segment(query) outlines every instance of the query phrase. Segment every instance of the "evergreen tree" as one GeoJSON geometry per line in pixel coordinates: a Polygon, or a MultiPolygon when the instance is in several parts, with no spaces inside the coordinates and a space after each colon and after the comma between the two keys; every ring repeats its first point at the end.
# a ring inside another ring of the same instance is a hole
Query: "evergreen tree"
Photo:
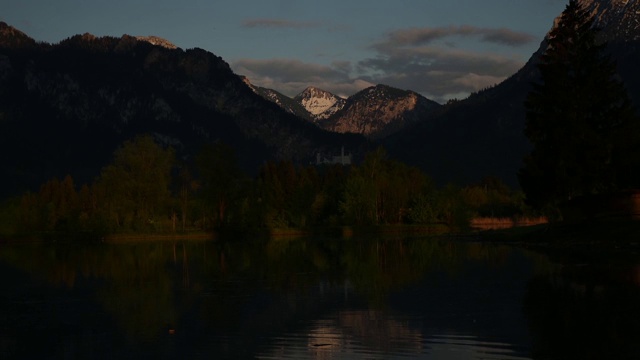
{"type": "Polygon", "coordinates": [[[525,165],[518,175],[529,204],[538,208],[555,209],[563,202],[579,196],[611,192],[633,184],[633,179],[625,176],[625,167],[634,161],[631,152],[637,142],[637,120],[624,86],[617,78],[615,64],[605,52],[606,44],[598,43],[598,33],[588,12],[577,0],[571,0],[556,26],[548,35],[548,46],[538,65],[542,82],[535,84],[526,101],[526,122],[525,133],[535,148],[524,160],[525,165]]]}

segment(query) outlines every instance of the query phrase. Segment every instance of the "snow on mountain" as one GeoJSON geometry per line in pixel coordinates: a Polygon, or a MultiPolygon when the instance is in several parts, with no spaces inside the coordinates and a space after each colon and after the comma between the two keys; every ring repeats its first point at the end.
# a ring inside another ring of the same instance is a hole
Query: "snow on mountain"
{"type": "Polygon", "coordinates": [[[172,43],[167,40],[157,36],[135,36],[136,39],[140,41],[145,41],[152,44],[152,45],[161,46],[168,49],[177,49],[178,47],[172,43]]]}
{"type": "Polygon", "coordinates": [[[247,77],[241,76],[244,83],[255,93],[263,98],[276,104],[286,111],[306,120],[313,122],[313,116],[300,104],[289,97],[275,90],[254,85],[250,81],[247,77]]]}
{"type": "Polygon", "coordinates": [[[294,100],[302,105],[312,116],[315,121],[328,118],[341,109],[345,105],[345,100],[327,91],[313,87],[309,87],[302,92],[294,97],[294,100]]]}
{"type": "Polygon", "coordinates": [[[440,107],[440,105],[414,92],[402,90],[383,85],[374,86],[363,90],[346,99],[342,98],[324,90],[310,86],[292,99],[274,90],[260,87],[251,84],[247,78],[243,78],[245,83],[257,94],[275,103],[287,111],[316,124],[319,127],[333,132],[361,134],[372,139],[378,139],[398,131],[406,126],[430,119],[440,107]]]}

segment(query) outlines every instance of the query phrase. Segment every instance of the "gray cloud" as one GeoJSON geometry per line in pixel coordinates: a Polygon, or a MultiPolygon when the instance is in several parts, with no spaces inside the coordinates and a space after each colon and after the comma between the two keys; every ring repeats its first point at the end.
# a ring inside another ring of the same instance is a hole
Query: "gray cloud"
{"type": "Polygon", "coordinates": [[[527,33],[519,32],[504,28],[495,29],[491,28],[480,28],[472,26],[464,25],[462,26],[456,26],[429,28],[430,27],[404,29],[391,32],[386,40],[376,46],[403,45],[414,46],[428,44],[434,41],[445,38],[454,36],[469,37],[479,37],[481,41],[510,46],[520,46],[528,44],[535,40],[535,37],[527,33]]]}
{"type": "Polygon", "coordinates": [[[373,83],[384,83],[397,87],[413,90],[441,103],[452,97],[465,97],[469,94],[500,82],[516,72],[525,64],[518,57],[489,52],[479,52],[455,48],[450,45],[438,46],[434,41],[453,36],[469,36],[480,37],[480,41],[510,46],[525,44],[534,38],[529,35],[505,29],[486,29],[467,26],[440,28],[416,28],[393,31],[389,33],[380,41],[373,44],[371,48],[376,54],[372,57],[358,61],[356,68],[361,78],[373,83]]]}
{"type": "Polygon", "coordinates": [[[303,22],[280,19],[272,19],[263,18],[259,19],[247,19],[243,21],[243,26],[247,28],[288,28],[293,29],[310,28],[320,26],[320,23],[310,22],[303,22]]]}
{"type": "Polygon", "coordinates": [[[350,77],[351,62],[334,62],[332,66],[305,63],[297,60],[285,59],[274,59],[264,60],[242,59],[231,64],[232,68],[236,73],[247,76],[252,83],[259,86],[274,89],[288,96],[294,96],[309,86],[314,86],[331,92],[341,96],[348,96],[374,84],[362,79],[355,79],[350,77]]]}
{"type": "Polygon", "coordinates": [[[514,73],[523,65],[522,61],[492,53],[479,53],[457,49],[430,47],[418,47],[414,48],[404,48],[392,49],[378,53],[377,57],[363,60],[358,63],[358,69],[360,73],[414,73],[418,71],[459,72],[490,74],[497,76],[508,76],[514,73]]]}
{"type": "Polygon", "coordinates": [[[274,89],[290,96],[295,95],[309,86],[315,86],[346,97],[373,84],[385,84],[403,89],[408,89],[418,92],[431,99],[442,103],[451,98],[464,98],[469,94],[499,83],[516,72],[524,65],[524,61],[518,57],[490,52],[478,52],[445,45],[437,45],[436,40],[457,36],[476,38],[480,41],[494,43],[507,48],[531,42],[532,36],[505,29],[486,29],[469,26],[460,27],[407,29],[390,32],[368,48],[373,52],[371,56],[354,63],[347,61],[336,61],[329,65],[312,64],[289,59],[253,60],[245,59],[237,61],[231,65],[235,72],[246,76],[256,85],[274,89]]]}
{"type": "Polygon", "coordinates": [[[331,64],[334,69],[335,69],[344,73],[351,73],[353,69],[353,67],[350,61],[335,61],[331,64]]]}

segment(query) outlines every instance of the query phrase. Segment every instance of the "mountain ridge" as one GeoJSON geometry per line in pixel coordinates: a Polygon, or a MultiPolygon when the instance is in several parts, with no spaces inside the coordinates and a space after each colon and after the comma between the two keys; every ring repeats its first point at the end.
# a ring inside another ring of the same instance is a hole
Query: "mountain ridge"
{"type": "MultiPolygon", "coordinates": [[[[531,146],[524,134],[525,114],[524,103],[533,83],[539,81],[538,60],[547,46],[547,34],[537,50],[520,70],[499,84],[469,96],[448,106],[430,122],[418,124],[409,130],[401,131],[382,140],[391,156],[422,169],[440,182],[469,183],[480,181],[483,176],[497,176],[511,186],[518,187],[517,172],[521,167],[524,156],[531,150],[531,146]]],[[[581,0],[583,4],[591,9],[592,15],[597,17],[601,40],[607,42],[607,51],[617,63],[618,72],[636,108],[640,111],[640,80],[636,65],[640,62],[640,39],[640,26],[635,26],[640,20],[640,14],[636,14],[640,0],[629,0],[626,5],[623,0],[581,0]],[[629,9],[628,4],[633,5],[633,16],[620,16],[619,8],[629,9]],[[616,29],[626,29],[622,33],[616,29]],[[628,23],[620,23],[621,19],[628,23]]],[[[550,29],[558,23],[556,17],[550,29]]]]}
{"type": "Polygon", "coordinates": [[[439,109],[441,105],[415,92],[408,90],[403,90],[386,85],[380,84],[362,90],[348,98],[344,106],[332,116],[320,122],[321,127],[328,130],[343,133],[357,133],[362,134],[374,140],[383,138],[420,122],[428,122],[439,109]]]}
{"type": "MultiPolygon", "coordinates": [[[[184,150],[204,142],[233,141],[242,161],[255,167],[266,159],[292,159],[298,162],[307,161],[320,151],[330,153],[346,144],[349,152],[358,153],[369,146],[363,138],[353,135],[339,137],[318,127],[354,133],[364,133],[368,124],[351,119],[347,128],[339,128],[338,119],[350,110],[347,105],[328,118],[313,124],[313,117],[305,106],[293,106],[287,110],[256,92],[259,87],[250,87],[219,57],[201,49],[169,49],[126,35],[119,38],[75,35],[54,45],[39,43],[4,23],[0,23],[0,151],[22,157],[19,161],[10,160],[0,177],[13,180],[13,189],[23,183],[32,185],[75,166],[94,168],[86,172],[95,174],[96,162],[106,162],[117,142],[142,132],[154,133],[157,138],[184,150]],[[61,140],[54,140],[48,135],[64,133],[61,140]],[[60,147],[60,153],[43,150],[60,147]],[[65,154],[73,158],[70,163],[63,159],[65,154]],[[297,111],[308,116],[293,115],[297,111]]],[[[420,168],[439,182],[470,183],[489,175],[498,176],[511,186],[517,186],[516,174],[530,145],[524,134],[524,101],[532,83],[538,79],[536,64],[546,45],[544,38],[539,48],[520,70],[501,83],[450,104],[433,107],[428,115],[417,115],[416,120],[381,135],[366,135],[385,146],[392,157],[420,168]]],[[[590,8],[602,30],[602,40],[608,42],[608,49],[618,64],[618,71],[636,107],[640,104],[640,80],[636,69],[640,59],[639,0],[581,0],[590,8]]],[[[372,105],[365,108],[391,114],[390,108],[381,109],[372,105]]],[[[272,90],[261,88],[276,97],[289,98],[272,90]]]]}
{"type": "Polygon", "coordinates": [[[207,143],[224,142],[232,146],[242,167],[249,173],[254,173],[267,160],[289,160],[298,164],[307,164],[314,160],[317,152],[335,153],[344,146],[357,157],[367,148],[367,141],[362,137],[329,133],[285,111],[251,91],[220,57],[201,49],[171,49],[124,35],[120,37],[96,37],[90,34],[76,35],[55,44],[37,43],[19,31],[3,23],[0,28],[0,152],[9,155],[0,171],[0,195],[35,189],[46,180],[71,174],[79,183],[90,181],[109,160],[114,150],[122,143],[140,134],[152,134],[157,141],[175,148],[178,157],[184,161],[192,160],[200,147],[207,143]]]}
{"type": "Polygon", "coordinates": [[[372,86],[364,89],[345,99],[320,88],[310,86],[294,97],[290,98],[271,89],[262,88],[252,84],[245,77],[247,85],[260,95],[282,107],[289,112],[308,120],[321,128],[332,132],[361,134],[373,140],[380,139],[421,121],[427,121],[440,109],[441,105],[415,92],[408,90],[403,90],[382,84],[372,86]],[[296,104],[291,104],[292,99],[296,104]]]}
{"type": "Polygon", "coordinates": [[[324,90],[311,86],[310,86],[295,96],[293,100],[301,104],[312,116],[312,121],[315,122],[329,118],[345,106],[346,100],[336,95],[324,90]]]}

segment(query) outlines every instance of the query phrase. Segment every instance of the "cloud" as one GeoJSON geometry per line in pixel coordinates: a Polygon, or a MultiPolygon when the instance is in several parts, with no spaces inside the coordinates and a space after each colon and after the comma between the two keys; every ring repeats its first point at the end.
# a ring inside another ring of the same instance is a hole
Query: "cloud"
{"type": "Polygon", "coordinates": [[[344,97],[351,95],[374,84],[362,79],[355,79],[350,77],[351,63],[343,61],[334,63],[330,66],[307,63],[301,61],[289,59],[272,59],[264,60],[242,59],[232,63],[230,67],[237,73],[246,76],[253,84],[263,87],[274,89],[288,96],[295,96],[309,86],[314,86],[344,97]]]}
{"type": "Polygon", "coordinates": [[[383,83],[400,88],[409,89],[421,93],[427,97],[439,102],[443,102],[450,98],[464,96],[496,84],[502,81],[519,70],[523,66],[523,62],[515,59],[494,54],[486,54],[454,49],[455,50],[427,47],[402,49],[380,55],[377,57],[363,60],[358,63],[357,67],[363,79],[375,83],[383,83]]]}
{"type": "Polygon", "coordinates": [[[303,22],[280,19],[274,19],[260,18],[258,19],[247,19],[243,21],[243,26],[247,28],[287,28],[294,29],[309,28],[316,27],[320,25],[319,23],[311,22],[303,22]]]}
{"type": "Polygon", "coordinates": [[[533,37],[527,34],[505,29],[489,29],[470,26],[402,29],[390,32],[369,46],[370,55],[358,61],[336,61],[328,65],[315,64],[289,59],[252,60],[244,59],[235,62],[231,65],[235,72],[246,76],[256,85],[274,89],[288,96],[294,96],[309,86],[315,86],[342,96],[349,96],[360,90],[375,84],[384,84],[403,89],[409,89],[418,92],[431,99],[442,103],[453,97],[462,98],[472,93],[499,83],[518,71],[526,63],[518,56],[509,54],[509,50],[532,41],[533,37]],[[501,52],[475,51],[447,45],[447,40],[456,36],[468,37],[480,42],[488,42],[499,46],[501,52]]]}
{"type": "Polygon", "coordinates": [[[306,63],[298,60],[290,59],[271,59],[265,60],[244,59],[233,62],[233,67],[240,71],[244,70],[252,73],[263,74],[283,82],[289,82],[294,81],[305,82],[318,81],[323,79],[330,80],[340,80],[346,76],[342,70],[322,65],[306,63]]]}
{"type": "Polygon", "coordinates": [[[489,28],[482,28],[465,25],[461,26],[412,28],[399,30],[389,33],[387,39],[376,46],[383,47],[391,45],[415,46],[428,44],[440,39],[456,36],[467,37],[479,37],[480,41],[509,46],[520,46],[528,44],[535,40],[535,37],[527,33],[519,32],[504,28],[495,29],[489,28]]]}
{"type": "Polygon", "coordinates": [[[421,71],[456,72],[491,74],[497,76],[507,76],[513,74],[522,66],[523,62],[514,58],[492,53],[480,53],[466,50],[434,47],[417,47],[413,48],[404,48],[392,49],[378,53],[378,56],[360,61],[358,67],[360,73],[413,73],[421,71]]]}
{"type": "Polygon", "coordinates": [[[352,63],[349,61],[335,61],[331,64],[334,69],[335,69],[344,73],[351,73],[353,69],[352,63]]]}
{"type": "Polygon", "coordinates": [[[416,28],[397,30],[386,34],[384,38],[372,44],[370,48],[374,51],[374,55],[358,62],[355,67],[361,78],[372,83],[383,83],[396,87],[413,90],[441,103],[453,97],[465,97],[469,94],[499,83],[519,70],[525,64],[518,56],[492,52],[485,52],[460,49],[447,44],[439,45],[437,41],[453,36],[478,37],[480,42],[489,42],[501,45],[509,49],[514,46],[521,45],[532,41],[533,36],[505,29],[488,29],[469,26],[457,26],[459,27],[416,28]]]}

